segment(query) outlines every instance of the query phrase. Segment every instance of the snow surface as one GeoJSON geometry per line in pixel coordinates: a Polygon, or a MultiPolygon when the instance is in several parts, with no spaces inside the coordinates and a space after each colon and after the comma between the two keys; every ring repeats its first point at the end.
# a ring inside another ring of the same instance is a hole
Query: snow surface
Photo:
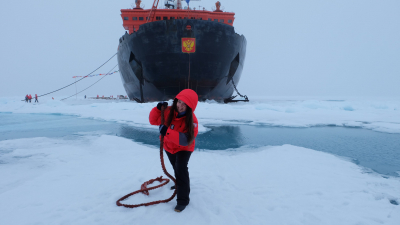
{"type": "MultiPolygon", "coordinates": [[[[293,127],[334,126],[357,127],[381,132],[394,133],[400,133],[400,100],[343,100],[339,101],[319,100],[293,100],[287,99],[277,100],[276,99],[257,99],[248,103],[220,104],[213,101],[199,103],[195,113],[199,121],[199,131],[204,132],[208,130],[203,125],[234,124],[263,125],[293,127]]],[[[140,104],[128,101],[86,100],[83,99],[62,101],[41,99],[39,104],[28,104],[20,100],[20,98],[3,98],[0,98],[0,112],[27,113],[60,113],[80,116],[86,118],[91,118],[126,123],[132,126],[143,127],[157,129],[156,127],[149,125],[148,120],[149,112],[157,103],[148,103],[140,104]]]]}
{"type": "MultiPolygon", "coordinates": [[[[163,175],[159,160],[159,149],[141,145],[121,137],[102,135],[104,136],[86,136],[76,140],[40,138],[9,140],[0,142],[1,155],[0,174],[0,224],[162,224],[336,224],[400,224],[400,206],[391,204],[391,200],[400,201],[400,179],[395,177],[384,178],[376,174],[366,173],[355,164],[326,153],[289,145],[251,149],[244,148],[230,151],[195,151],[189,162],[191,181],[191,203],[183,213],[174,213],[175,199],[168,203],[131,209],[116,206],[115,201],[126,194],[139,189],[141,184],[150,179],[163,175]]],[[[150,196],[139,194],[128,199],[124,203],[135,204],[168,198],[173,193],[168,189],[172,184],[150,192],[150,196]]],[[[166,163],[168,171],[172,171],[170,164],[166,163]]]]}
{"type": "MultiPolygon", "coordinates": [[[[159,149],[116,136],[87,134],[75,140],[43,137],[0,141],[0,224],[86,224],[248,224],[358,224],[400,224],[400,189],[400,177],[386,177],[370,172],[347,160],[327,153],[290,145],[261,147],[244,147],[222,151],[203,150],[194,152],[189,163],[191,182],[191,203],[181,214],[173,211],[176,201],[153,206],[130,209],[116,206],[115,202],[121,197],[140,188],[143,182],[163,175],[159,160],[159,149]]],[[[334,101],[312,100],[264,100],[254,102],[224,105],[213,102],[199,103],[196,114],[201,124],[201,131],[206,132],[205,124],[248,124],[252,125],[265,124],[276,126],[303,127],[330,125],[358,127],[392,133],[400,133],[399,101],[374,101],[358,100],[334,101]]],[[[0,112],[27,113],[60,113],[130,124],[134,126],[155,128],[148,124],[148,113],[155,103],[139,104],[125,101],[79,100],[63,102],[55,100],[43,100],[38,104],[27,104],[16,98],[0,98],[0,112]]],[[[134,204],[169,198],[172,193],[168,186],[150,192],[150,196],[139,194],[127,199],[125,203],[134,204]]],[[[170,164],[166,162],[167,170],[173,172],[170,164]]]]}

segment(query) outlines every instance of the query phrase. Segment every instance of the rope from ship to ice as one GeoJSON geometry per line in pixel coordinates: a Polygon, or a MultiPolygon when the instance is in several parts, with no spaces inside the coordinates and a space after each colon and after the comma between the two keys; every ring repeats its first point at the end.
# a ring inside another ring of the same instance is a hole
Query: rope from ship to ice
{"type": "MultiPolygon", "coordinates": [[[[68,85],[51,92],[37,96],[40,97],[45,96],[55,92],[59,91],[72,85],[75,84],[80,81],[84,79],[88,76],[89,76],[102,67],[107,63],[118,54],[116,52],[114,55],[101,65],[90,73],[82,78],[68,85]]],[[[24,101],[26,100],[22,100],[20,101],[24,101]]],[[[112,70],[109,72],[110,73],[112,70]]]]}
{"type": "Polygon", "coordinates": [[[103,74],[95,74],[84,76],[75,76],[71,77],[73,78],[86,77],[84,78],[89,77],[100,76],[107,75],[111,75],[116,73],[120,71],[114,71],[109,73],[103,74]]]}
{"type": "MultiPolygon", "coordinates": [[[[118,66],[118,64],[116,65],[106,74],[101,78],[94,83],[88,87],[77,93],[70,96],[66,98],[60,100],[62,101],[66,99],[70,98],[79,94],[84,91],[88,89],[97,83],[108,75],[114,74],[109,72],[111,72],[111,71],[115,69],[116,66],[118,66]]],[[[83,79],[86,77],[82,78],[83,79]]],[[[118,72],[117,70],[116,72],[118,72]]]]}

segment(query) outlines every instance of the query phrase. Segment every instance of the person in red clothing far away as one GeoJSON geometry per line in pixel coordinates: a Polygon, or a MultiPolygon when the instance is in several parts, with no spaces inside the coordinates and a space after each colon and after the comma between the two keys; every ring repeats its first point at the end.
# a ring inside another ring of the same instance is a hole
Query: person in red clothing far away
{"type": "Polygon", "coordinates": [[[32,97],[30,93],[28,99],[29,99],[29,103],[31,103],[32,97]]]}
{"type": "Polygon", "coordinates": [[[35,103],[38,102],[38,97],[36,93],[35,96],[35,103]]]}
{"type": "Polygon", "coordinates": [[[168,107],[168,102],[159,102],[151,111],[149,117],[150,124],[159,126],[160,135],[164,135],[164,140],[163,147],[174,170],[176,181],[176,187],[172,185],[171,189],[177,189],[177,204],[174,210],[177,212],[183,211],[189,203],[190,183],[188,168],[188,163],[195,146],[195,139],[198,133],[198,121],[194,113],[198,102],[198,95],[192,89],[183,89],[176,97],[173,102],[173,105],[168,107]],[[161,107],[165,108],[164,113],[165,125],[161,125],[161,107]]]}

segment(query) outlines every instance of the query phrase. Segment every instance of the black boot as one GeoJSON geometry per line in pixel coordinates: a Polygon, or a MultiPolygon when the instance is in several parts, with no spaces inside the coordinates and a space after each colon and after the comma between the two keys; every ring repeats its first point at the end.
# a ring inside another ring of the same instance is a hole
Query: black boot
{"type": "Polygon", "coordinates": [[[180,212],[184,210],[186,207],[185,205],[176,205],[175,209],[173,209],[177,212],[180,212]]]}

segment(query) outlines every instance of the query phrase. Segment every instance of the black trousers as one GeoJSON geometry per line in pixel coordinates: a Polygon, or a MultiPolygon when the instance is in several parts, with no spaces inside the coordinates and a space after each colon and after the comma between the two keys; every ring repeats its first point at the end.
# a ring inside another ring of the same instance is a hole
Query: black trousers
{"type": "Polygon", "coordinates": [[[175,176],[177,182],[176,186],[177,190],[177,204],[180,205],[188,205],[190,200],[189,196],[190,190],[190,181],[188,169],[188,163],[192,152],[188,151],[180,151],[174,154],[168,153],[170,152],[165,151],[174,170],[175,176]]]}

